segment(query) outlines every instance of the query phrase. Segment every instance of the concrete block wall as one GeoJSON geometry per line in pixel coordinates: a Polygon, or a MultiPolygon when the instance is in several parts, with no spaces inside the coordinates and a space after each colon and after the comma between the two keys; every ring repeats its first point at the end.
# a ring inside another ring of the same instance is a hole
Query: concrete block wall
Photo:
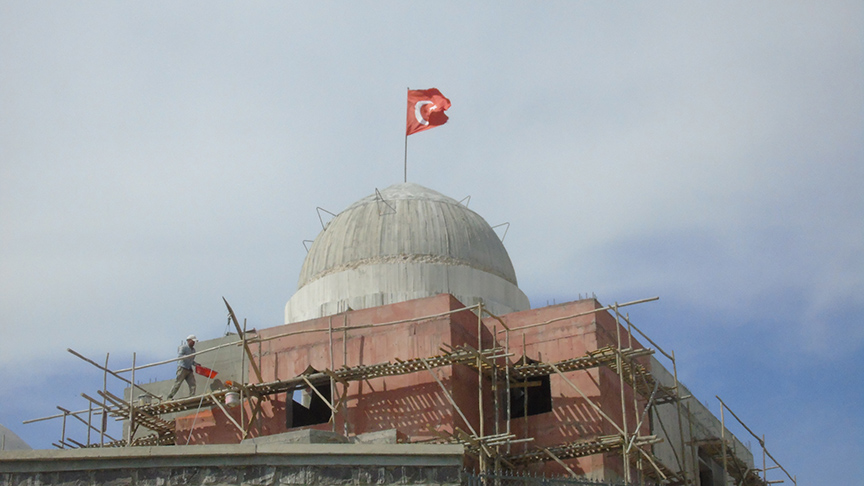
{"type": "MultiPolygon", "coordinates": [[[[652,413],[652,421],[655,425],[655,433],[665,441],[654,445],[654,454],[665,464],[673,470],[678,470],[678,460],[686,460],[688,472],[692,476],[697,475],[698,468],[694,454],[694,448],[688,445],[682,448],[678,424],[677,409],[673,402],[656,407],[652,413]],[[662,422],[663,429],[659,428],[662,422]]],[[[689,444],[691,430],[695,441],[721,437],[721,422],[703,403],[693,397],[682,402],[682,424],[685,443],[689,444]],[[690,411],[689,420],[687,412],[688,404],[690,411]]],[[[727,428],[725,435],[731,444],[735,455],[750,467],[754,465],[753,453],[727,428]]],[[[660,383],[670,387],[674,386],[674,376],[662,363],[652,356],[650,362],[651,372],[660,383]]],[[[681,396],[692,396],[691,391],[681,383],[681,396]]],[[[722,468],[718,474],[722,475],[722,468]]]]}
{"type": "Polygon", "coordinates": [[[123,448],[96,450],[59,450],[21,451],[0,453],[0,486],[43,485],[129,485],[133,486],[196,485],[383,485],[412,484],[436,486],[459,485],[464,451],[459,445],[401,445],[333,444],[244,444],[227,446],[182,446],[150,448],[123,448]]]}

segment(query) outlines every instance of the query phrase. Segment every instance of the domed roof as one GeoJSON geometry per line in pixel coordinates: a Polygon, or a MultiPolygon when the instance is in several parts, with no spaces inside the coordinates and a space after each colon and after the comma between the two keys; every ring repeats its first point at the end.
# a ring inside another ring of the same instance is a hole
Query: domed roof
{"type": "Polygon", "coordinates": [[[1,424],[0,425],[0,444],[2,444],[2,448],[0,450],[12,451],[13,450],[31,450],[32,448],[16,434],[1,424]]]}
{"type": "Polygon", "coordinates": [[[492,313],[501,314],[530,308],[527,297],[519,290],[513,265],[499,237],[482,217],[454,199],[415,183],[402,183],[388,187],[358,201],[334,217],[314,241],[305,259],[298,282],[298,290],[286,305],[286,324],[346,311],[367,308],[446,293],[452,294],[464,304],[472,305],[482,301],[492,313]]]}
{"type": "Polygon", "coordinates": [[[316,279],[331,273],[365,264],[391,262],[432,262],[465,265],[496,275],[515,285],[517,281],[511,260],[497,234],[482,217],[457,201],[438,192],[414,183],[401,183],[389,187],[356,202],[336,216],[316,239],[310,249],[301,271],[298,288],[316,279]]]}

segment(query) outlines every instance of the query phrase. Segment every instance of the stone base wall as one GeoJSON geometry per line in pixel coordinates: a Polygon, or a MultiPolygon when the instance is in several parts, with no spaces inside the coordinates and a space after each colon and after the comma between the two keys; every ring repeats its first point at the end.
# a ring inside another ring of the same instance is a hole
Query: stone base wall
{"type": "Polygon", "coordinates": [[[33,485],[66,485],[71,486],[100,485],[161,486],[178,485],[201,486],[244,485],[396,485],[456,485],[460,483],[460,468],[446,467],[412,467],[408,466],[386,467],[335,466],[331,467],[315,466],[241,466],[227,467],[210,466],[206,467],[182,467],[98,470],[84,471],[0,473],[0,485],[6,486],[33,485]]]}
{"type": "Polygon", "coordinates": [[[183,485],[383,485],[407,485],[454,486],[459,484],[463,458],[463,447],[446,445],[272,444],[262,445],[249,444],[232,446],[184,446],[119,449],[9,452],[0,454],[0,486],[66,485],[70,486],[109,485],[160,486],[183,485]]]}

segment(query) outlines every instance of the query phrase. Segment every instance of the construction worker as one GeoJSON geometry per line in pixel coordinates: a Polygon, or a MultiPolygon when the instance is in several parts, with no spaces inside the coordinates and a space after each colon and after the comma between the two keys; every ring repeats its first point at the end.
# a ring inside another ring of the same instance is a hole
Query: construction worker
{"type": "Polygon", "coordinates": [[[174,385],[167,397],[168,400],[171,400],[177,392],[182,382],[185,381],[187,384],[190,392],[190,396],[194,396],[196,392],[196,386],[193,367],[195,365],[194,356],[189,356],[195,353],[194,345],[199,341],[194,334],[190,334],[185,341],[178,349],[178,358],[184,358],[178,361],[176,380],[174,385]]]}

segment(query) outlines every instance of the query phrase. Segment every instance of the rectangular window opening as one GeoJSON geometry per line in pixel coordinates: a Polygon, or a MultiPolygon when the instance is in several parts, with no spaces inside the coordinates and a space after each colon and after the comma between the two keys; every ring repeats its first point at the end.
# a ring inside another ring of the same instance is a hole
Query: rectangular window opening
{"type": "MultiPolygon", "coordinates": [[[[307,387],[295,392],[294,396],[286,408],[286,427],[290,429],[300,427],[325,423],[329,422],[331,415],[331,410],[327,404],[312,388],[307,387]]],[[[314,387],[328,402],[332,402],[331,395],[330,382],[314,387]]]]}
{"type": "MultiPolygon", "coordinates": [[[[519,381],[510,387],[510,417],[513,418],[536,415],[552,411],[552,402],[550,380],[548,374],[519,381]]],[[[526,357],[522,357],[522,362],[532,363],[537,362],[526,357]]]]}

